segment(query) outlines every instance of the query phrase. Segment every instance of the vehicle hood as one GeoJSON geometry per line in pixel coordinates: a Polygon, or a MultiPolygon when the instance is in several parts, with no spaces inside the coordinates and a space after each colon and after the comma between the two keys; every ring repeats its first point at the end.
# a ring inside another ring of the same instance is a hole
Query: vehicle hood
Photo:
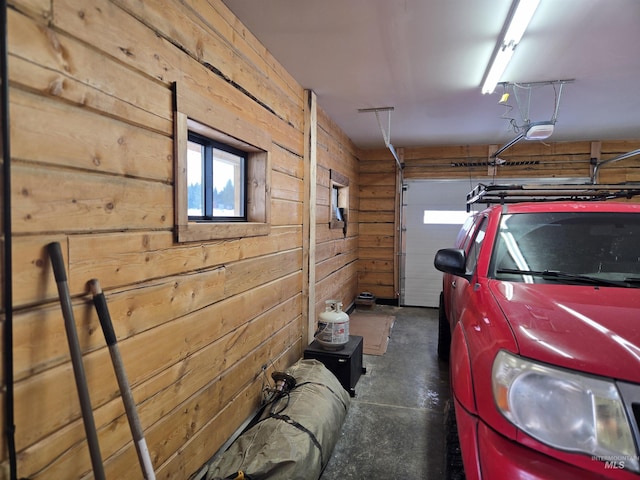
{"type": "Polygon", "coordinates": [[[531,284],[491,280],[490,289],[511,327],[515,336],[520,354],[525,357],[583,372],[634,382],[640,382],[640,290],[632,288],[622,288],[545,284],[531,284]]]}

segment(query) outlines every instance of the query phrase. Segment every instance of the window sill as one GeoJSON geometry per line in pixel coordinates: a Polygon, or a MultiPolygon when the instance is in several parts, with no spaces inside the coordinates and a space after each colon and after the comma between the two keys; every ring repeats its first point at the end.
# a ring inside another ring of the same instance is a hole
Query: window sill
{"type": "Polygon", "coordinates": [[[188,242],[227,239],[246,237],[263,236],[270,234],[270,224],[265,223],[247,222],[238,223],[234,222],[224,223],[201,223],[191,222],[186,225],[177,225],[177,239],[179,243],[188,242]]]}

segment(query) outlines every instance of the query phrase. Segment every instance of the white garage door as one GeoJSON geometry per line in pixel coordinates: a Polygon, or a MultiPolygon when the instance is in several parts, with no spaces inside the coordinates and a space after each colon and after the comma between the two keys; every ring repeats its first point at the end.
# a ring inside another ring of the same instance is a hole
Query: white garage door
{"type": "MultiPolygon", "coordinates": [[[[400,305],[413,306],[438,307],[440,293],[442,289],[442,273],[436,270],[432,263],[437,250],[453,246],[457,235],[466,217],[466,194],[476,186],[478,181],[464,180],[405,180],[406,188],[403,195],[403,246],[400,278],[401,286],[400,305]],[[433,218],[433,214],[444,211],[444,218],[433,218]]],[[[540,178],[516,179],[500,179],[498,183],[505,184],[534,183],[588,183],[588,178],[562,178],[544,179],[540,178]]],[[[484,209],[486,205],[476,205],[475,211],[484,209]]]]}
{"type": "Polygon", "coordinates": [[[430,181],[424,180],[411,180],[405,182],[406,188],[404,192],[404,266],[401,277],[401,305],[416,306],[437,307],[442,286],[442,273],[436,270],[432,263],[438,249],[452,246],[464,220],[453,220],[453,213],[444,213],[445,219],[425,220],[425,213],[446,212],[458,212],[464,218],[466,214],[466,194],[475,187],[467,181],[447,180],[430,181]]]}

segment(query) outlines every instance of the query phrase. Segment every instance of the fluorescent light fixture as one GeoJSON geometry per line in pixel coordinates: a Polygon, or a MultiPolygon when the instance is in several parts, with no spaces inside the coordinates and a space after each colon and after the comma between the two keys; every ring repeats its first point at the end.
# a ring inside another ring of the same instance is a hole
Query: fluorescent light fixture
{"type": "Polygon", "coordinates": [[[507,45],[513,43],[514,47],[519,43],[537,8],[541,0],[519,0],[514,13],[511,19],[504,38],[503,43],[507,45]]]}
{"type": "Polygon", "coordinates": [[[513,54],[514,49],[518,45],[541,0],[514,0],[514,5],[511,10],[506,24],[503,30],[504,34],[501,39],[494,53],[482,87],[482,94],[493,93],[513,54]]]}
{"type": "Polygon", "coordinates": [[[493,93],[513,54],[513,48],[508,47],[503,45],[496,53],[494,57],[489,71],[486,77],[482,90],[482,94],[489,94],[493,93]]]}

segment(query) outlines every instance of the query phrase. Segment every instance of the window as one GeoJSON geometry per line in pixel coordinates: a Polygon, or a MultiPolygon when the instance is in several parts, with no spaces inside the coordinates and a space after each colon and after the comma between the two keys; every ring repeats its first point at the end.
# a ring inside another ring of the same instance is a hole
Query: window
{"type": "Polygon", "coordinates": [[[451,225],[463,225],[469,217],[472,214],[465,211],[437,210],[424,210],[423,215],[423,224],[433,224],[442,225],[446,224],[451,225]]]}
{"type": "Polygon", "coordinates": [[[204,221],[208,220],[219,221],[246,221],[246,169],[247,153],[242,151],[191,132],[188,136],[187,169],[188,195],[188,220],[204,221]]]}
{"type": "Polygon", "coordinates": [[[637,248],[640,241],[640,218],[634,213],[576,211],[566,212],[522,213],[502,216],[491,265],[492,275],[497,279],[530,283],[564,283],[575,284],[577,280],[569,276],[587,276],[605,280],[623,282],[627,279],[637,279],[640,274],[640,253],[637,248]],[[544,272],[561,272],[567,276],[525,275],[525,271],[544,272]]]}
{"type": "Polygon", "coordinates": [[[271,136],[256,125],[239,118],[237,112],[228,111],[226,106],[215,102],[199,93],[175,84],[175,228],[178,242],[201,241],[267,235],[270,231],[270,183],[271,173],[270,162],[271,136]]]}
{"type": "Polygon", "coordinates": [[[330,174],[330,229],[342,229],[346,236],[349,205],[349,179],[345,176],[331,169],[330,174]]]}
{"type": "Polygon", "coordinates": [[[466,270],[466,274],[472,274],[476,266],[479,253],[481,245],[484,240],[487,227],[488,223],[485,217],[481,217],[480,221],[482,222],[479,226],[467,253],[466,270]]]}
{"type": "Polygon", "coordinates": [[[337,185],[332,185],[331,198],[332,220],[340,222],[344,222],[344,218],[342,210],[339,206],[340,194],[340,187],[337,185]]]}

